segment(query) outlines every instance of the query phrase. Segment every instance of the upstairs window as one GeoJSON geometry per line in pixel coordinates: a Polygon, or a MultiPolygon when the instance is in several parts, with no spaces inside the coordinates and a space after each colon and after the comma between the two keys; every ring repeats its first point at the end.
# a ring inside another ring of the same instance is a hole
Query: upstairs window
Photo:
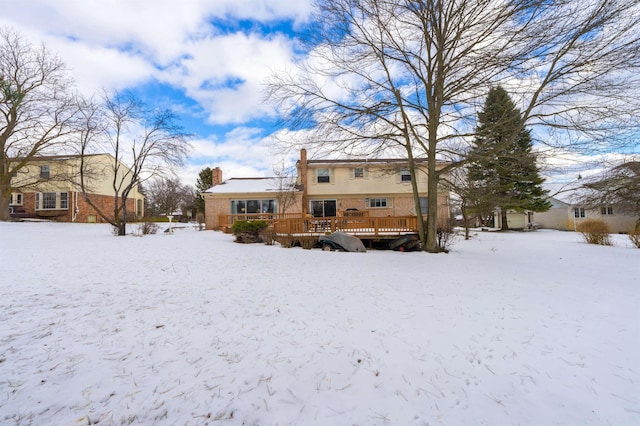
{"type": "Polygon", "coordinates": [[[330,178],[331,174],[330,173],[330,169],[326,168],[322,168],[324,169],[317,169],[317,183],[330,183],[330,178]]]}
{"type": "Polygon", "coordinates": [[[353,177],[356,178],[364,178],[364,168],[360,167],[357,167],[353,169],[353,177]]]}
{"type": "Polygon", "coordinates": [[[41,165],[40,168],[40,178],[43,179],[49,179],[50,177],[50,166],[48,165],[41,165]]]}
{"type": "Polygon", "coordinates": [[[601,208],[601,214],[604,215],[613,215],[613,210],[612,206],[604,206],[602,207],[601,208]]]}
{"type": "Polygon", "coordinates": [[[411,175],[409,170],[408,169],[404,169],[400,171],[400,181],[403,182],[411,182],[411,175]]]}

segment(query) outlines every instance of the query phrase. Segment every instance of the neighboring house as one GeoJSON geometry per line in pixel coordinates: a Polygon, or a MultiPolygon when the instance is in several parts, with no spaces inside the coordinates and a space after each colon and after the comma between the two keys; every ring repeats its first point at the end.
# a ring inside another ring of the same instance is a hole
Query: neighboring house
{"type": "Polygon", "coordinates": [[[535,214],[535,222],[538,224],[539,228],[575,231],[581,222],[587,219],[597,219],[602,220],[608,224],[612,232],[617,233],[627,233],[634,229],[637,217],[623,211],[620,206],[610,205],[604,205],[597,207],[588,207],[581,203],[580,190],[573,190],[555,196],[549,199],[553,206],[546,212],[535,214]]]}
{"type": "MultiPolygon", "coordinates": [[[[300,153],[300,159],[297,163],[297,183],[292,191],[295,202],[283,212],[278,208],[278,180],[274,178],[234,179],[222,181],[222,173],[219,168],[214,169],[213,187],[204,192],[207,229],[217,229],[224,225],[223,215],[270,213],[281,213],[318,217],[334,217],[348,214],[355,215],[360,214],[372,217],[401,216],[416,216],[416,212],[410,176],[406,160],[402,159],[349,160],[307,159],[307,152],[303,149],[300,153]]],[[[422,213],[426,215],[427,201],[427,186],[426,159],[416,159],[418,184],[422,213]]],[[[449,219],[449,194],[444,192],[439,194],[439,217],[449,219]]]]}
{"type": "MultiPolygon", "coordinates": [[[[80,155],[58,155],[56,156],[41,156],[33,159],[11,181],[12,187],[17,188],[12,191],[9,210],[13,218],[34,218],[49,219],[66,222],[101,222],[102,220],[97,213],[87,202],[79,186],[80,155]]],[[[114,176],[113,167],[115,160],[110,154],[94,154],[85,157],[87,175],[87,197],[108,216],[113,216],[114,196],[113,184],[114,176]]],[[[129,195],[127,206],[130,217],[141,218],[144,213],[144,197],[136,187],[129,195]]],[[[130,170],[122,166],[119,179],[130,170]]]]}
{"type": "MultiPolygon", "coordinates": [[[[534,216],[534,212],[526,210],[524,211],[509,210],[507,213],[507,223],[509,229],[514,230],[530,229],[535,226],[534,216]]],[[[494,226],[497,228],[502,228],[502,217],[501,212],[498,208],[494,213],[494,226]]],[[[540,213],[535,213],[536,220],[540,213]]]]}

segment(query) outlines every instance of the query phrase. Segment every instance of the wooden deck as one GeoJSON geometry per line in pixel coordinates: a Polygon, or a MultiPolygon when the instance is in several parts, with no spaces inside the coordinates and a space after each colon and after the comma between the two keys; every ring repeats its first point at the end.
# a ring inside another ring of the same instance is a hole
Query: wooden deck
{"type": "Polygon", "coordinates": [[[406,216],[404,217],[330,217],[308,218],[290,218],[274,221],[273,225],[276,235],[283,236],[318,236],[338,231],[347,233],[362,238],[395,238],[401,235],[417,233],[417,218],[414,216],[406,216]]]}
{"type": "Polygon", "coordinates": [[[370,217],[367,211],[350,211],[340,216],[328,217],[301,217],[299,213],[287,214],[271,214],[267,213],[247,214],[221,215],[219,218],[221,227],[228,232],[234,222],[240,220],[265,220],[271,225],[278,236],[299,237],[308,237],[324,235],[338,231],[347,233],[365,239],[392,239],[402,235],[417,233],[417,216],[404,216],[370,217]]]}

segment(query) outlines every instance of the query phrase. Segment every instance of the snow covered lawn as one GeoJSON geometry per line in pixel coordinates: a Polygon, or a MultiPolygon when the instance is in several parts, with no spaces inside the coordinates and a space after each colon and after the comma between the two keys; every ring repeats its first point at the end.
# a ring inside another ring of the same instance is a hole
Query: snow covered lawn
{"type": "Polygon", "coordinates": [[[37,425],[109,424],[412,425],[640,425],[640,250],[631,247],[626,236],[614,236],[615,247],[589,246],[577,234],[548,231],[524,233],[477,233],[471,241],[459,240],[449,255],[373,251],[363,254],[235,244],[231,235],[183,228],[170,235],[113,237],[104,225],[36,223],[0,223],[0,424],[37,425]]]}

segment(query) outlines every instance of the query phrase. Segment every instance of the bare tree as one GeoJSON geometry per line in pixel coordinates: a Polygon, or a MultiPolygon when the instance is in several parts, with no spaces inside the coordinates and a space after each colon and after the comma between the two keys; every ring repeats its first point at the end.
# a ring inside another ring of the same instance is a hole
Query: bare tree
{"type": "Polygon", "coordinates": [[[167,173],[172,166],[177,166],[182,164],[188,152],[187,135],[175,122],[176,118],[172,112],[166,110],[158,111],[148,110],[132,93],[105,95],[102,104],[88,103],[84,109],[85,119],[80,141],[80,150],[82,154],[80,186],[86,200],[98,213],[103,219],[118,229],[118,235],[125,235],[128,218],[127,200],[131,192],[148,179],[167,173]],[[111,165],[113,198],[113,210],[109,213],[93,203],[88,193],[89,176],[91,172],[87,154],[95,150],[112,154],[114,160],[111,165]]]}
{"type": "Polygon", "coordinates": [[[59,174],[41,177],[37,174],[27,173],[28,166],[39,156],[57,154],[64,151],[64,144],[73,130],[72,123],[78,108],[74,103],[71,80],[67,77],[65,65],[44,46],[36,47],[24,40],[21,35],[7,28],[0,28],[0,221],[9,219],[8,205],[12,191],[23,189],[36,189],[41,182],[56,180],[68,180],[71,176],[59,174]]]}
{"type": "MultiPolygon", "coordinates": [[[[427,230],[419,229],[426,251],[438,251],[436,239],[438,203],[437,191],[439,179],[464,162],[464,153],[474,133],[475,116],[490,88],[500,84],[507,88],[521,106],[521,127],[528,125],[548,133],[546,144],[571,148],[592,149],[615,129],[630,130],[637,107],[639,53],[639,4],[621,0],[557,1],[517,0],[506,2],[499,0],[326,0],[318,3],[318,22],[324,23],[307,60],[293,72],[279,72],[269,80],[267,97],[279,107],[291,128],[305,129],[308,136],[303,142],[320,150],[372,156],[391,148],[399,149],[407,159],[415,182],[415,158],[425,155],[428,160],[428,187],[427,230]],[[590,143],[571,143],[578,140],[590,143]]],[[[414,182],[414,199],[419,213],[419,199],[414,182]]]]}
{"type": "Polygon", "coordinates": [[[158,214],[171,215],[178,211],[182,212],[194,204],[195,194],[195,190],[187,185],[182,185],[180,181],[177,177],[169,177],[159,176],[149,181],[146,186],[147,202],[148,214],[158,214]]]}
{"type": "Polygon", "coordinates": [[[636,222],[635,229],[640,231],[640,162],[636,161],[629,161],[608,170],[598,177],[594,178],[583,184],[581,192],[582,194],[581,203],[592,208],[596,208],[610,206],[615,206],[616,211],[630,214],[636,217],[636,222]]]}
{"type": "Polygon", "coordinates": [[[281,166],[273,166],[274,180],[274,188],[276,192],[277,212],[279,214],[284,214],[297,203],[297,198],[296,179],[295,175],[282,164],[281,166]]]}

